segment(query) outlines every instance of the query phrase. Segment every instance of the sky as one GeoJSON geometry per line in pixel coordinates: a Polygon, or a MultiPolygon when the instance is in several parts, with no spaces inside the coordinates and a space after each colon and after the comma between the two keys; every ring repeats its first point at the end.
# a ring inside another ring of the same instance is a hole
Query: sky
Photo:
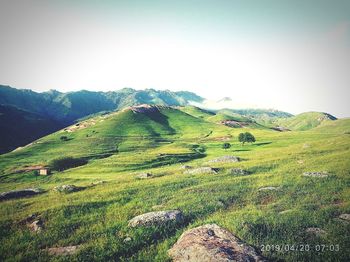
{"type": "Polygon", "coordinates": [[[295,114],[308,111],[319,111],[331,113],[338,117],[350,117],[349,99],[350,95],[350,1],[346,0],[268,0],[149,0],[102,1],[34,0],[0,0],[0,84],[42,92],[51,89],[67,92],[81,89],[99,91],[117,90],[126,87],[141,89],[150,88],[175,91],[185,90],[194,92],[212,101],[231,96],[233,108],[272,108],[282,110],[295,114]]]}

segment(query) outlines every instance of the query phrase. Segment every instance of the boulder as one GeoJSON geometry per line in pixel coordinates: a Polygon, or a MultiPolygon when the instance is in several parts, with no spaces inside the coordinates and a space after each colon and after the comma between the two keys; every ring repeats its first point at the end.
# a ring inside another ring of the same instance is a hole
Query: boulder
{"type": "Polygon", "coordinates": [[[170,210],[168,211],[158,211],[146,213],[135,217],[130,220],[128,226],[133,227],[146,226],[161,225],[170,222],[179,222],[183,221],[183,215],[181,211],[177,210],[170,210]]]}
{"type": "Polygon", "coordinates": [[[82,187],[78,187],[74,185],[62,185],[60,186],[56,186],[54,189],[55,191],[63,193],[70,193],[79,191],[83,189],[82,187]]]}
{"type": "Polygon", "coordinates": [[[139,179],[144,179],[152,177],[153,175],[149,173],[142,173],[140,174],[139,174],[135,177],[139,179]]]}
{"type": "Polygon", "coordinates": [[[42,220],[41,219],[37,219],[39,220],[36,220],[30,224],[28,226],[31,231],[38,233],[42,231],[44,224],[42,220]]]}
{"type": "Polygon", "coordinates": [[[326,172],[305,172],[304,171],[303,176],[310,177],[316,177],[321,178],[328,177],[329,174],[326,172]]]}
{"type": "Polygon", "coordinates": [[[127,237],[122,241],[125,243],[132,241],[131,237],[127,237]]]}
{"type": "Polygon", "coordinates": [[[4,192],[0,194],[0,201],[3,200],[13,199],[18,198],[30,196],[36,195],[45,192],[41,189],[37,188],[29,188],[27,189],[17,190],[7,191],[9,192],[4,192]]]}
{"type": "Polygon", "coordinates": [[[306,233],[314,235],[319,236],[326,234],[326,231],[323,230],[319,228],[315,227],[309,227],[311,228],[307,228],[305,231],[306,233]]]}
{"type": "Polygon", "coordinates": [[[346,221],[350,221],[350,214],[342,214],[338,216],[340,217],[339,218],[346,221]]]}
{"type": "Polygon", "coordinates": [[[226,155],[228,156],[224,156],[213,159],[207,162],[212,163],[226,163],[239,162],[240,160],[240,158],[236,156],[226,155]]]}
{"type": "Polygon", "coordinates": [[[188,165],[184,165],[180,167],[182,168],[180,169],[185,169],[185,170],[193,168],[192,167],[188,165]]]}
{"type": "Polygon", "coordinates": [[[107,183],[107,181],[101,180],[100,181],[96,181],[91,183],[92,186],[94,186],[102,184],[107,183]]]}
{"type": "Polygon", "coordinates": [[[281,188],[279,187],[267,186],[269,187],[263,187],[258,189],[258,191],[267,191],[278,190],[281,188]]]}
{"type": "Polygon", "coordinates": [[[75,246],[71,246],[61,247],[56,247],[48,248],[47,251],[49,254],[50,255],[61,256],[68,255],[72,255],[76,253],[77,253],[81,246],[79,245],[75,246]]]}
{"type": "Polygon", "coordinates": [[[215,224],[208,224],[206,225],[197,227],[188,231],[184,232],[168,253],[174,262],[196,261],[207,262],[212,262],[245,261],[268,261],[263,257],[261,256],[255,248],[245,243],[228,231],[215,224]]]}
{"type": "Polygon", "coordinates": [[[243,169],[239,168],[232,168],[228,170],[228,173],[231,175],[248,175],[249,173],[249,172],[243,169]]]}
{"type": "Polygon", "coordinates": [[[217,174],[219,170],[220,169],[208,167],[198,167],[200,168],[190,169],[185,171],[184,173],[187,174],[217,174]]]}

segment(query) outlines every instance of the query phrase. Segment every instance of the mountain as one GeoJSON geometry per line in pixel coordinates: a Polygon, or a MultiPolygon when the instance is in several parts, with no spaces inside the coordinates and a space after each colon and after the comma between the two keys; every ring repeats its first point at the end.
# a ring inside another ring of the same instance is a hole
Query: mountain
{"type": "Polygon", "coordinates": [[[42,138],[25,147],[10,153],[19,156],[28,156],[25,161],[37,159],[41,162],[48,162],[58,156],[70,155],[76,157],[82,157],[87,159],[104,157],[112,154],[131,151],[135,149],[154,147],[160,143],[170,143],[179,139],[186,139],[190,140],[204,138],[211,134],[217,134],[223,131],[225,127],[214,124],[192,116],[175,108],[166,106],[141,105],[126,108],[122,110],[90,118],[77,123],[42,138]]]}
{"type": "Polygon", "coordinates": [[[200,102],[204,99],[194,93],[182,91],[178,92],[164,91],[160,91],[152,89],[140,90],[136,90],[129,88],[125,88],[117,91],[101,92],[96,92],[83,90],[74,92],[63,93],[53,90],[47,92],[39,93],[30,90],[18,89],[12,88],[8,86],[0,86],[0,104],[13,106],[18,108],[57,120],[63,123],[68,124],[79,118],[102,111],[111,111],[124,108],[130,106],[142,104],[152,104],[172,106],[181,106],[189,104],[189,101],[200,102]]]}
{"type": "Polygon", "coordinates": [[[62,124],[54,120],[32,113],[22,110],[16,108],[16,107],[0,105],[0,154],[10,151],[18,147],[26,145],[34,140],[51,133],[63,127],[62,124]]]}
{"type": "Polygon", "coordinates": [[[314,128],[326,122],[332,121],[337,119],[337,118],[327,113],[319,112],[305,112],[307,113],[302,113],[295,116],[288,118],[284,118],[278,119],[273,123],[276,125],[292,130],[296,130],[300,131],[307,130],[314,128]]]}
{"type": "Polygon", "coordinates": [[[68,126],[79,119],[104,112],[119,110],[131,106],[142,104],[154,104],[168,106],[183,106],[188,104],[192,101],[200,102],[204,99],[194,93],[183,91],[178,92],[164,91],[158,91],[153,89],[137,90],[126,88],[116,91],[104,92],[82,91],[63,93],[55,90],[51,90],[47,92],[39,93],[30,90],[18,89],[0,85],[0,101],[2,117],[1,127],[2,126],[1,134],[3,139],[0,145],[0,153],[8,152],[19,146],[22,146],[42,136],[58,130],[64,126],[68,126]]]}

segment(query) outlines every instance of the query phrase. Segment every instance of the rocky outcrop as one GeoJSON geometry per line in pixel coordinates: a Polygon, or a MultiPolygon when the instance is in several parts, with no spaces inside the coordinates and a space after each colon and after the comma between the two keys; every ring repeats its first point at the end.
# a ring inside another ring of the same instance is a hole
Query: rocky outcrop
{"type": "Polygon", "coordinates": [[[226,163],[239,162],[240,160],[240,158],[236,156],[226,155],[228,156],[224,156],[213,159],[207,162],[212,163],[226,163]]]}
{"type": "Polygon", "coordinates": [[[41,189],[37,188],[29,188],[27,189],[17,190],[7,191],[9,192],[4,192],[0,194],[0,201],[3,200],[13,199],[18,198],[32,196],[45,192],[41,189]]]}
{"type": "Polygon", "coordinates": [[[41,219],[37,219],[39,220],[36,220],[30,224],[28,226],[31,231],[38,233],[42,231],[44,226],[44,224],[42,220],[41,219]]]}
{"type": "Polygon", "coordinates": [[[184,172],[186,174],[217,174],[219,170],[218,168],[204,167],[198,167],[200,168],[189,169],[184,172]]]}
{"type": "Polygon", "coordinates": [[[151,178],[153,175],[150,173],[142,173],[140,174],[139,174],[135,177],[139,179],[144,179],[151,178]]]}
{"type": "Polygon", "coordinates": [[[240,168],[232,168],[228,170],[228,174],[233,175],[248,175],[249,173],[248,171],[240,168]]]}
{"type": "Polygon", "coordinates": [[[208,224],[184,232],[168,253],[174,262],[180,262],[191,261],[195,262],[199,261],[204,262],[218,262],[239,261],[243,262],[250,261],[268,261],[263,257],[251,246],[245,243],[224,228],[222,228],[215,224],[208,224]]]}
{"type": "Polygon", "coordinates": [[[183,215],[181,211],[177,210],[170,210],[168,211],[159,211],[146,213],[135,217],[130,220],[128,226],[133,227],[146,226],[160,225],[165,224],[169,222],[175,222],[177,223],[183,221],[183,215]]]}
{"type": "Polygon", "coordinates": [[[350,214],[342,214],[338,216],[340,217],[339,218],[346,221],[350,221],[350,214]]]}
{"type": "Polygon", "coordinates": [[[327,234],[325,233],[327,232],[319,228],[315,227],[311,227],[309,228],[308,228],[304,231],[307,233],[311,235],[320,236],[327,234]]]}
{"type": "Polygon", "coordinates": [[[303,176],[310,177],[314,177],[323,178],[328,177],[329,173],[328,175],[328,172],[305,172],[304,171],[303,176]]]}
{"type": "Polygon", "coordinates": [[[263,187],[258,189],[258,191],[273,191],[278,190],[281,188],[279,187],[270,186],[266,187],[263,187]]]}
{"type": "Polygon", "coordinates": [[[60,186],[56,186],[54,189],[55,191],[63,193],[70,193],[79,191],[85,188],[83,187],[78,187],[74,185],[62,185],[60,186]]]}
{"type": "Polygon", "coordinates": [[[56,247],[48,248],[47,251],[50,254],[48,255],[61,256],[68,255],[72,255],[78,252],[81,246],[79,245],[75,246],[71,246],[61,247],[56,247]]]}

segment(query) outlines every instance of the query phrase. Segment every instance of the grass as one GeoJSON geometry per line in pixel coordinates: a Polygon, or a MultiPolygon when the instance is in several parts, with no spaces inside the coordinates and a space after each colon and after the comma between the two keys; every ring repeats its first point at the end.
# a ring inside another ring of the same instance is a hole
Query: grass
{"type": "Polygon", "coordinates": [[[56,261],[169,261],[167,251],[185,230],[206,223],[215,223],[228,229],[246,242],[259,248],[263,245],[302,244],[331,244],[340,246],[340,252],[325,251],[291,252],[263,251],[264,255],[272,260],[301,261],[347,261],[350,256],[349,224],[336,218],[343,213],[350,213],[349,169],[350,143],[349,135],[343,133],[350,128],[350,120],[336,120],[334,125],[327,125],[308,131],[278,132],[265,129],[244,129],[256,137],[257,143],[242,146],[236,139],[242,130],[217,125],[172,109],[163,109],[159,118],[151,119],[128,111],[105,118],[96,117],[103,121],[84,129],[67,134],[72,140],[60,141],[63,131],[53,134],[22,150],[0,156],[0,191],[32,187],[40,187],[48,191],[44,194],[33,197],[0,202],[0,261],[46,261],[52,259],[56,261]],[[132,229],[127,227],[128,219],[145,212],[180,208],[185,214],[185,223],[180,225],[132,229]],[[32,173],[15,173],[11,171],[24,165],[45,163],[56,157],[69,154],[78,157],[90,156],[88,164],[60,172],[55,172],[50,176],[36,176],[32,173]],[[77,245],[82,244],[82,251],[71,257],[49,257],[43,249],[55,246],[77,245]],[[41,214],[46,228],[39,234],[34,234],[18,222],[32,213],[41,214]],[[178,160],[186,161],[186,165],[220,167],[220,172],[215,175],[185,175],[178,160]],[[52,190],[56,185],[69,184],[85,186],[100,180],[108,182],[69,194],[61,194],[52,190]],[[224,155],[237,155],[243,160],[237,163],[207,163],[212,159],[224,155]],[[302,173],[308,171],[328,171],[331,175],[326,178],[303,177],[302,173]],[[323,236],[311,236],[305,233],[307,227],[320,227],[328,233],[323,236]],[[230,168],[241,168],[251,171],[250,175],[230,175],[226,170],[230,168]],[[154,177],[144,180],[135,179],[136,174],[149,171],[154,177]],[[259,187],[278,186],[281,190],[271,191],[258,191],[259,187]],[[232,147],[226,150],[222,149],[223,142],[231,142],[232,147]],[[110,155],[102,158],[97,156],[107,151],[110,155]],[[125,237],[130,237],[132,241],[124,243],[125,237]]]}

